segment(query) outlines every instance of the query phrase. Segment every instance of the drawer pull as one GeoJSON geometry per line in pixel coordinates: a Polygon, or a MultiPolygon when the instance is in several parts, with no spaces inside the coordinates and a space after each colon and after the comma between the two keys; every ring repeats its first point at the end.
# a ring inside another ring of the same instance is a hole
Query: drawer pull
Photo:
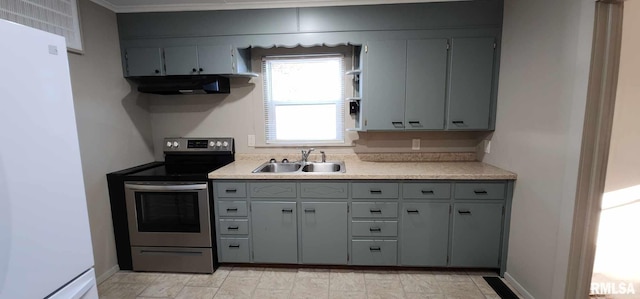
{"type": "Polygon", "coordinates": [[[424,194],[434,194],[434,191],[432,190],[421,190],[421,193],[424,194]]]}
{"type": "Polygon", "coordinates": [[[381,232],[381,228],[379,227],[370,227],[370,232],[381,232]]]}
{"type": "Polygon", "coordinates": [[[238,230],[239,228],[239,226],[230,226],[226,229],[231,230],[238,230]]]}
{"type": "Polygon", "coordinates": [[[315,213],[315,209],[305,209],[305,211],[304,209],[305,213],[315,213]]]}
{"type": "Polygon", "coordinates": [[[419,210],[407,210],[407,213],[412,214],[419,214],[419,210]]]}
{"type": "Polygon", "coordinates": [[[282,212],[285,213],[292,213],[293,211],[293,209],[282,209],[282,212]]]}
{"type": "Polygon", "coordinates": [[[233,188],[235,189],[226,189],[225,192],[228,193],[236,193],[237,191],[237,189],[233,188]]]}
{"type": "Polygon", "coordinates": [[[483,190],[474,190],[475,195],[476,194],[480,194],[484,195],[487,194],[487,191],[483,190]]]}
{"type": "Polygon", "coordinates": [[[421,127],[420,121],[409,121],[408,123],[413,127],[421,127]]]}
{"type": "Polygon", "coordinates": [[[452,121],[452,123],[457,125],[464,124],[464,121],[452,121]]]}
{"type": "Polygon", "coordinates": [[[380,213],[382,213],[381,209],[370,209],[370,213],[382,214],[380,213]]]}
{"type": "Polygon", "coordinates": [[[238,244],[232,244],[227,247],[231,248],[238,248],[241,246],[238,244]]]}
{"type": "Polygon", "coordinates": [[[373,194],[382,194],[382,190],[378,189],[370,189],[370,193],[373,194]]]}
{"type": "Polygon", "coordinates": [[[404,128],[404,126],[403,122],[392,122],[392,125],[396,128],[404,128]]]}
{"type": "Polygon", "coordinates": [[[461,214],[466,214],[470,215],[471,213],[471,211],[467,210],[458,210],[458,213],[461,214]]]}
{"type": "Polygon", "coordinates": [[[380,246],[370,246],[370,251],[376,251],[380,252],[381,250],[380,246]]]}
{"type": "Polygon", "coordinates": [[[226,211],[229,212],[237,212],[238,210],[238,208],[227,208],[226,211]]]}

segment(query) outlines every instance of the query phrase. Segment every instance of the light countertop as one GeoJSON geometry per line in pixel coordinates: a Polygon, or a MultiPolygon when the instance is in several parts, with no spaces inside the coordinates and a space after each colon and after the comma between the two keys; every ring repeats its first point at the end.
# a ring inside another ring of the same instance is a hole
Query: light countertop
{"type": "MultiPolygon", "coordinates": [[[[447,180],[451,179],[470,180],[516,180],[516,174],[482,162],[380,162],[362,161],[354,155],[341,157],[345,164],[346,173],[302,173],[298,172],[288,173],[251,173],[254,169],[268,160],[261,157],[250,157],[244,156],[237,158],[235,162],[212,172],[207,176],[211,179],[249,179],[262,180],[269,179],[286,180],[290,179],[305,180],[329,179],[334,180],[348,179],[353,180],[378,180],[382,179],[389,180],[431,180],[436,179],[447,180]]],[[[326,159],[330,162],[336,160],[326,159]]]]}

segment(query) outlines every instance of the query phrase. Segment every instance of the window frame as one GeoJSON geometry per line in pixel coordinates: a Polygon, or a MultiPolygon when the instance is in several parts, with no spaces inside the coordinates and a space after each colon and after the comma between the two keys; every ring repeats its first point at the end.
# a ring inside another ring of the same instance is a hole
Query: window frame
{"type": "MultiPolygon", "coordinates": [[[[354,140],[358,139],[356,134],[348,130],[356,125],[354,116],[348,113],[348,104],[344,99],[348,95],[353,93],[352,79],[348,76],[342,76],[343,90],[340,108],[338,109],[342,109],[342,141],[310,141],[308,140],[267,143],[267,137],[266,133],[267,125],[267,121],[265,99],[265,80],[256,80],[256,84],[255,88],[259,88],[263,93],[254,98],[254,104],[261,109],[252,109],[256,120],[254,124],[255,140],[255,147],[258,148],[280,147],[284,148],[289,147],[319,146],[330,147],[354,147],[354,140]]],[[[252,68],[263,73],[262,64],[262,58],[268,56],[309,56],[318,55],[322,56],[333,55],[342,55],[343,71],[349,70],[353,68],[354,47],[349,45],[340,45],[338,46],[326,46],[283,48],[276,47],[267,49],[263,48],[256,48],[252,49],[252,68]]],[[[261,73],[261,77],[267,74],[261,73]]]]}

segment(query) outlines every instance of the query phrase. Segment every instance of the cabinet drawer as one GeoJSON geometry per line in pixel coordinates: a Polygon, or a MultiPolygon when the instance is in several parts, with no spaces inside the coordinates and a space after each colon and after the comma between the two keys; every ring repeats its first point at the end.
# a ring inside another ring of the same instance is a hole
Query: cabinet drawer
{"type": "Polygon", "coordinates": [[[403,186],[403,198],[418,199],[449,199],[451,186],[449,183],[404,183],[403,186]]]}
{"type": "Polygon", "coordinates": [[[455,188],[454,195],[455,199],[492,199],[497,200],[505,198],[505,183],[456,183],[455,188]]]}
{"type": "Polygon", "coordinates": [[[246,197],[246,183],[236,182],[223,182],[219,183],[216,183],[217,196],[221,198],[242,198],[246,197]]]}
{"type": "Polygon", "coordinates": [[[219,230],[221,235],[238,235],[236,234],[244,235],[248,235],[248,219],[219,219],[219,230]]]}
{"type": "Polygon", "coordinates": [[[397,236],[398,230],[398,221],[352,221],[352,236],[363,236],[368,237],[370,236],[393,237],[397,236]]]}
{"type": "Polygon", "coordinates": [[[398,183],[354,183],[351,185],[352,189],[352,194],[353,198],[391,198],[395,199],[398,198],[398,183]]]}
{"type": "Polygon", "coordinates": [[[301,183],[300,185],[302,198],[343,198],[343,199],[348,197],[348,183],[301,183]]]}
{"type": "Polygon", "coordinates": [[[397,217],[398,203],[392,202],[352,202],[352,216],[355,217],[382,218],[390,218],[397,217]]]}
{"type": "Polygon", "coordinates": [[[248,238],[221,238],[220,251],[219,255],[220,259],[220,262],[233,262],[246,263],[250,262],[249,253],[248,238]]]}
{"type": "Polygon", "coordinates": [[[397,265],[397,240],[352,240],[352,247],[353,265],[397,265]]]}
{"type": "Polygon", "coordinates": [[[247,201],[218,201],[218,214],[220,217],[247,216],[247,201]]]}
{"type": "Polygon", "coordinates": [[[251,183],[249,186],[249,192],[251,197],[266,198],[296,198],[296,183],[251,183]]]}

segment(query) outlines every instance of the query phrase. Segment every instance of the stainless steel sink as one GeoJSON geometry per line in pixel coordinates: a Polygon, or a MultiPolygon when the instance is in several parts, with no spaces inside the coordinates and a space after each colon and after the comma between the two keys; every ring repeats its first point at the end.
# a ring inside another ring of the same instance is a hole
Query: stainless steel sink
{"type": "Polygon", "coordinates": [[[343,173],[346,171],[344,162],[289,162],[285,163],[271,162],[266,162],[261,165],[251,172],[254,173],[291,173],[295,172],[302,173],[308,173],[312,172],[317,173],[332,173],[339,172],[343,173]]]}
{"type": "Polygon", "coordinates": [[[259,167],[252,171],[254,173],[279,173],[294,172],[299,171],[303,164],[294,162],[292,163],[276,163],[268,162],[259,166],[259,167]]]}
{"type": "Polygon", "coordinates": [[[344,168],[344,163],[342,162],[312,162],[305,164],[302,168],[302,172],[345,172],[344,168]]]}

